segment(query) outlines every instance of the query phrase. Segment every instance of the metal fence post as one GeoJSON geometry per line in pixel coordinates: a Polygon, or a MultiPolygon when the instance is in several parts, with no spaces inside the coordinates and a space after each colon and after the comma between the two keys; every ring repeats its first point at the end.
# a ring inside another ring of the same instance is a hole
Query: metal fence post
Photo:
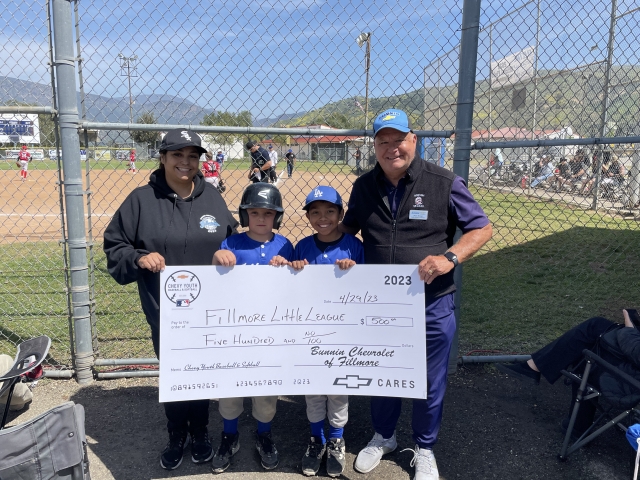
{"type": "MultiPolygon", "coordinates": [[[[600,126],[600,133],[601,137],[606,137],[608,132],[606,130],[609,105],[609,95],[613,54],[615,46],[615,38],[617,6],[617,0],[612,0],[609,33],[607,48],[607,56],[603,89],[603,95],[600,126]]],[[[601,175],[601,170],[604,158],[605,144],[600,146],[600,155],[598,155],[595,173],[595,184],[593,187],[593,194],[592,209],[597,211],[598,205],[598,192],[600,187],[601,175]]]]}
{"type": "MultiPolygon", "coordinates": [[[[479,27],[481,0],[465,0],[463,5],[461,35],[458,92],[458,99],[457,103],[453,165],[453,172],[468,181],[470,161],[472,124],[475,99],[476,67],[478,50],[479,27]]],[[[458,325],[460,317],[462,281],[462,264],[455,269],[454,278],[457,289],[455,295],[456,321],[458,325]]],[[[449,372],[454,372],[457,366],[458,346],[458,326],[456,331],[449,359],[449,372]]],[[[461,235],[459,229],[456,233],[456,241],[461,235]]]]}
{"type": "Polygon", "coordinates": [[[78,131],[79,120],[76,95],[75,58],[73,45],[72,12],[69,0],[53,0],[53,22],[55,53],[54,62],[56,73],[64,180],[64,192],[68,227],[67,242],[69,250],[72,310],[75,336],[76,364],[77,381],[82,385],[93,381],[92,371],[93,357],[90,316],[90,300],[88,278],[87,249],[83,198],[84,194],[83,188],[78,131]]]}

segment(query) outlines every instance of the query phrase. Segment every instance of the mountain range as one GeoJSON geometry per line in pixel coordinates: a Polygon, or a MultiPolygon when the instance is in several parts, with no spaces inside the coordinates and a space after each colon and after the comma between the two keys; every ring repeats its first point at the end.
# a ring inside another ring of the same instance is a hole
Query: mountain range
{"type": "MultiPolygon", "coordinates": [[[[601,66],[589,66],[579,70],[540,70],[536,79],[528,79],[521,83],[500,88],[491,88],[488,80],[479,80],[476,85],[473,127],[477,130],[491,130],[505,127],[527,129],[554,129],[569,126],[582,137],[601,136],[601,112],[603,104],[604,70],[601,66]]],[[[398,95],[369,99],[368,128],[376,114],[389,107],[404,109],[418,129],[454,129],[458,85],[453,84],[448,86],[421,88],[398,95]]],[[[640,66],[613,65],[610,74],[606,135],[631,135],[640,133],[640,66]]],[[[365,98],[351,97],[330,103],[311,111],[286,114],[276,117],[253,120],[253,126],[268,127],[302,126],[322,123],[337,128],[364,128],[364,112],[365,98]]],[[[184,123],[199,124],[205,115],[213,111],[176,96],[164,95],[137,95],[133,107],[133,121],[144,111],[152,112],[159,123],[179,124],[184,123]]],[[[51,105],[49,86],[37,83],[0,76],[0,104],[8,104],[13,101],[36,105],[51,105]]],[[[129,119],[129,98],[112,98],[90,94],[85,97],[86,118],[91,121],[127,123],[129,119]]],[[[82,113],[79,93],[78,104],[82,113]]]]}
{"type": "MultiPolygon", "coordinates": [[[[132,118],[134,122],[144,111],[153,113],[158,123],[173,124],[199,124],[205,116],[215,110],[201,107],[190,101],[176,96],[164,95],[137,95],[132,106],[132,118]]],[[[129,97],[109,97],[91,94],[85,95],[84,104],[84,115],[80,93],[77,93],[78,107],[81,116],[92,122],[129,123],[129,97]]],[[[0,75],[0,104],[6,105],[16,102],[32,105],[47,106],[52,105],[51,96],[51,87],[47,85],[0,75]]],[[[273,118],[256,119],[252,122],[254,126],[267,127],[284,120],[289,120],[305,113],[284,114],[273,118]]]]}

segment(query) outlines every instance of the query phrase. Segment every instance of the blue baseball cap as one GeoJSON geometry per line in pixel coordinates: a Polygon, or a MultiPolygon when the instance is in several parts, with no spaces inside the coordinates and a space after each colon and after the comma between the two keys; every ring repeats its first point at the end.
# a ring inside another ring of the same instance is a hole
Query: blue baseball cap
{"type": "Polygon", "coordinates": [[[307,195],[305,203],[303,210],[308,210],[311,204],[316,201],[325,201],[333,204],[338,206],[342,208],[343,204],[341,197],[337,191],[333,187],[327,186],[317,186],[307,195]]]}
{"type": "Polygon", "coordinates": [[[268,146],[269,149],[273,149],[273,146],[271,145],[268,146]]]}
{"type": "Polygon", "coordinates": [[[412,131],[412,126],[405,112],[395,109],[391,109],[385,111],[377,116],[373,124],[374,138],[381,129],[391,128],[399,131],[405,133],[412,131]]]}

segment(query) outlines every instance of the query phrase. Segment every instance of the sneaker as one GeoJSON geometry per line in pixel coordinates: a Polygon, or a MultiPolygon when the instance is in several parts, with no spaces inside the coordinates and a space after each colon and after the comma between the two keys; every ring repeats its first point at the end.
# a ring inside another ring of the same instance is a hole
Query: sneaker
{"type": "Polygon", "coordinates": [[[331,477],[338,477],[343,473],[345,466],[345,443],[343,438],[331,438],[327,445],[327,462],[326,466],[327,474],[331,477]]]}
{"type": "Polygon", "coordinates": [[[196,432],[191,434],[191,444],[192,462],[198,464],[204,463],[212,459],[213,455],[213,451],[206,426],[196,432]]]}
{"type": "Polygon", "coordinates": [[[173,431],[169,433],[169,441],[161,454],[160,464],[163,469],[170,470],[176,469],[181,464],[183,455],[184,448],[187,443],[188,437],[187,433],[182,431],[173,431]]]}
{"type": "Polygon", "coordinates": [[[233,434],[222,432],[222,437],[220,445],[212,460],[212,469],[213,473],[223,473],[230,465],[232,456],[240,449],[239,440],[239,433],[233,434]]]}
{"type": "Polygon", "coordinates": [[[530,368],[526,362],[518,362],[520,363],[508,364],[495,363],[495,367],[501,372],[527,382],[533,382],[535,385],[540,383],[541,374],[530,368]]]}
{"type": "Polygon", "coordinates": [[[359,473],[368,473],[378,466],[383,455],[393,452],[397,448],[397,444],[395,432],[390,439],[384,439],[381,434],[376,433],[366,447],[359,452],[355,462],[354,467],[359,473]]]}
{"type": "Polygon", "coordinates": [[[321,438],[317,436],[312,436],[309,442],[301,463],[302,473],[307,476],[315,476],[319,470],[327,446],[323,444],[321,438]]]}
{"type": "Polygon", "coordinates": [[[413,480],[439,480],[439,474],[434,454],[431,449],[420,448],[417,444],[414,449],[405,449],[401,451],[401,453],[405,451],[413,451],[414,456],[410,463],[410,467],[415,467],[415,473],[413,480]]]}
{"type": "Polygon", "coordinates": [[[276,468],[278,464],[278,451],[271,437],[271,431],[260,433],[261,434],[256,433],[256,448],[259,454],[260,454],[262,467],[268,470],[276,468]]]}

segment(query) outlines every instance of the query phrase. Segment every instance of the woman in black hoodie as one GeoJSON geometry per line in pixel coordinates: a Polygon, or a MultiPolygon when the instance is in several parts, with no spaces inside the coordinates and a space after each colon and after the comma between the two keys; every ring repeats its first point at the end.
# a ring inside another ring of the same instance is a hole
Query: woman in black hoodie
{"type": "MultiPolygon", "coordinates": [[[[135,189],[123,202],[104,233],[104,247],[109,272],[118,283],[124,285],[137,281],[143,311],[150,326],[155,353],[159,358],[159,313],[160,273],[166,265],[211,265],[214,252],[218,250],[222,241],[236,232],[238,224],[217,189],[205,182],[200,170],[200,156],[207,151],[202,147],[199,135],[189,130],[175,129],[166,133],[161,145],[159,169],[151,174],[149,184],[135,189]]],[[[168,421],[169,441],[161,454],[160,465],[170,471],[180,466],[185,445],[190,435],[192,459],[193,463],[203,463],[211,459],[213,454],[207,431],[209,406],[209,400],[164,403],[165,411],[168,421]]]]}

